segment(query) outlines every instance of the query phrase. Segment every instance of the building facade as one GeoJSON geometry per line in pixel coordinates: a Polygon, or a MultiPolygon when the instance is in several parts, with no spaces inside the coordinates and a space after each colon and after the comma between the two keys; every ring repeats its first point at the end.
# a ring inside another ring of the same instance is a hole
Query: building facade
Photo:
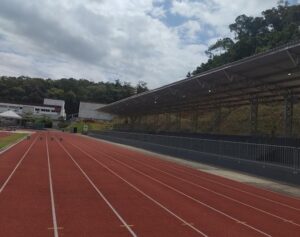
{"type": "Polygon", "coordinates": [[[64,119],[66,118],[65,109],[64,107],[65,103],[63,100],[58,100],[48,99],[44,98],[44,104],[42,105],[28,105],[22,104],[4,103],[0,103],[0,113],[3,112],[10,110],[15,112],[16,113],[21,116],[23,116],[27,114],[32,114],[32,115],[37,117],[42,116],[46,116],[52,119],[56,120],[60,118],[64,119]]]}

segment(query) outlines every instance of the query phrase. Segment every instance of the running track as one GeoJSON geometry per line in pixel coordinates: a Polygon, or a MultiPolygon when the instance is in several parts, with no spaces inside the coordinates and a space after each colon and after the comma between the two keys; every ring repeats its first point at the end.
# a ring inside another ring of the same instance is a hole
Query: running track
{"type": "Polygon", "coordinates": [[[253,187],[177,164],[163,160],[115,145],[86,137],[57,132],[37,132],[28,140],[24,140],[13,148],[0,155],[0,236],[11,237],[28,236],[57,237],[61,236],[80,237],[106,236],[110,237],[137,236],[191,237],[196,236],[300,236],[300,200],[253,187]]]}
{"type": "Polygon", "coordinates": [[[12,133],[11,132],[1,131],[0,132],[0,138],[6,137],[11,135],[12,133]]]}

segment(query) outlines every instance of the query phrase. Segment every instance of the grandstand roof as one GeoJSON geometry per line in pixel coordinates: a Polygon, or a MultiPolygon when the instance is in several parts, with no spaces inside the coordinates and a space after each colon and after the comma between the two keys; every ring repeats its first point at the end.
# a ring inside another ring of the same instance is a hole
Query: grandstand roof
{"type": "Polygon", "coordinates": [[[264,103],[284,100],[285,96],[291,93],[296,100],[300,95],[300,42],[298,41],[269,51],[251,56],[243,59],[202,73],[192,77],[183,79],[156,89],[132,96],[122,100],[103,106],[100,110],[114,114],[125,115],[146,114],[195,110],[210,110],[221,106],[226,107],[239,106],[249,104],[251,100],[255,98],[264,103]]]}

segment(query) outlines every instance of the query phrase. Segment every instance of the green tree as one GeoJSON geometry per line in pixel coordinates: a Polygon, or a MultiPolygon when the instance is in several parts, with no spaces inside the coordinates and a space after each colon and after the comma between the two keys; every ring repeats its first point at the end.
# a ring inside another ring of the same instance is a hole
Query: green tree
{"type": "Polygon", "coordinates": [[[103,103],[110,103],[127,97],[143,91],[148,90],[146,83],[142,82],[137,84],[137,86],[133,86],[129,83],[118,80],[111,82],[97,82],[97,83],[83,79],[77,80],[73,78],[56,80],[37,78],[32,78],[23,76],[19,77],[14,77],[0,76],[0,101],[4,102],[30,104],[42,104],[44,98],[61,99],[65,100],[65,109],[67,114],[71,114],[78,113],[79,103],[81,101],[85,101],[103,103]]]}
{"type": "Polygon", "coordinates": [[[136,87],[136,92],[137,94],[148,91],[147,84],[147,83],[143,81],[139,81],[136,87]]]}
{"type": "Polygon", "coordinates": [[[210,46],[206,52],[209,58],[207,62],[203,63],[192,72],[192,76],[200,73],[225,64],[231,62],[241,59],[266,50],[283,45],[291,41],[298,40],[300,39],[300,5],[295,5],[289,6],[287,2],[280,1],[278,6],[271,9],[266,10],[262,12],[262,16],[255,17],[243,15],[238,16],[235,20],[235,22],[229,25],[230,31],[234,33],[234,39],[228,38],[219,39],[216,43],[210,46]]]}

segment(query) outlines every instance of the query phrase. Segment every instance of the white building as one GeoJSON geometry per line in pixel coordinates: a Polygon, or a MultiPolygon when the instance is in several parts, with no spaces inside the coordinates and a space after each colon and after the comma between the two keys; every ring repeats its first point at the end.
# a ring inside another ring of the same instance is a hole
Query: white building
{"type": "Polygon", "coordinates": [[[107,121],[112,120],[113,116],[111,114],[103,112],[98,111],[98,109],[106,105],[104,104],[94,103],[84,102],[80,102],[78,117],[79,118],[84,119],[103,120],[107,121]]]}
{"type": "Polygon", "coordinates": [[[59,100],[44,98],[44,105],[46,105],[54,107],[56,112],[59,113],[59,116],[64,118],[66,117],[65,108],[65,101],[63,100],[59,100]]]}
{"type": "Polygon", "coordinates": [[[64,119],[66,117],[64,105],[66,103],[62,100],[61,100],[44,99],[44,105],[28,105],[20,104],[4,103],[0,103],[0,113],[2,112],[9,111],[7,110],[13,111],[19,115],[22,116],[29,113],[33,115],[34,116],[47,116],[55,120],[61,117],[64,119]]]}

